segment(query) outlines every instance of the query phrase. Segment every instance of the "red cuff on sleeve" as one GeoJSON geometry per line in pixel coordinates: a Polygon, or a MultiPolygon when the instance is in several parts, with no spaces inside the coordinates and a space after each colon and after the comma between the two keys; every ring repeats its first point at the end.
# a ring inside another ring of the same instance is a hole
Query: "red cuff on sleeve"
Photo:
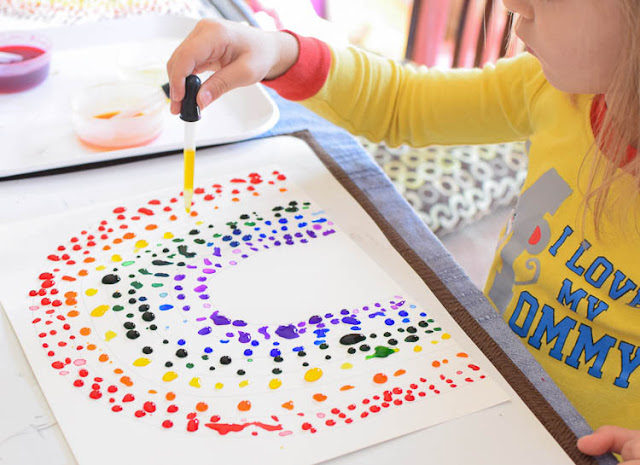
{"type": "Polygon", "coordinates": [[[313,96],[321,89],[325,82],[329,73],[331,65],[331,53],[329,47],[323,42],[314,38],[301,36],[293,32],[286,30],[286,32],[294,36],[299,43],[299,56],[295,64],[284,74],[272,80],[262,80],[263,84],[273,89],[280,95],[289,100],[297,101],[304,100],[313,96]]]}

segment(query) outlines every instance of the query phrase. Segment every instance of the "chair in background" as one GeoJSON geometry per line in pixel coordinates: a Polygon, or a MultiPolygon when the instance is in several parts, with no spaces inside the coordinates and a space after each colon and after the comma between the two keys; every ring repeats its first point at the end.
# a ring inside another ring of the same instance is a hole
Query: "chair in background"
{"type": "Polygon", "coordinates": [[[414,0],[406,50],[406,58],[411,61],[428,66],[440,65],[444,66],[463,67],[481,66],[505,56],[510,56],[518,51],[517,45],[509,41],[512,18],[499,0],[414,0]]]}

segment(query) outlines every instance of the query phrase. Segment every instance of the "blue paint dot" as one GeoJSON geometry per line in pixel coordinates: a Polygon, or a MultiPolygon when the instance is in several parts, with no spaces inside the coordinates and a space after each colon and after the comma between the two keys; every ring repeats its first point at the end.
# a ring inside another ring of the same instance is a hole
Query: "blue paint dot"
{"type": "Polygon", "coordinates": [[[162,311],[166,311],[172,309],[173,307],[173,305],[167,304],[162,304],[164,305],[160,305],[159,309],[162,311]]]}
{"type": "Polygon", "coordinates": [[[240,229],[236,229],[232,231],[232,234],[235,235],[240,235],[242,233],[240,229]]]}
{"type": "Polygon", "coordinates": [[[405,317],[409,315],[408,312],[407,312],[403,310],[404,311],[400,311],[398,314],[401,316],[405,317]]]}
{"type": "Polygon", "coordinates": [[[213,351],[214,350],[210,347],[206,347],[204,350],[204,352],[208,354],[208,353],[212,353],[213,351]]]}
{"type": "Polygon", "coordinates": [[[229,343],[229,340],[221,340],[219,341],[223,344],[225,344],[229,343]]]}
{"type": "Polygon", "coordinates": [[[281,218],[277,221],[279,221],[279,223],[284,224],[288,223],[288,220],[285,218],[281,218]]]}
{"type": "Polygon", "coordinates": [[[388,319],[385,320],[385,324],[387,324],[389,326],[395,325],[393,324],[395,323],[393,319],[388,318],[388,319]]]}
{"type": "Polygon", "coordinates": [[[162,298],[168,297],[166,296],[169,295],[165,292],[161,293],[158,295],[162,298]]]}
{"type": "Polygon", "coordinates": [[[237,241],[233,241],[232,243],[231,241],[229,245],[232,247],[237,247],[241,244],[237,241]]]}
{"type": "Polygon", "coordinates": [[[227,242],[232,240],[232,236],[227,235],[222,238],[223,241],[227,242]]]}
{"type": "Polygon", "coordinates": [[[184,300],[185,299],[185,295],[184,294],[180,294],[176,297],[180,300],[184,300]]]}
{"type": "Polygon", "coordinates": [[[180,285],[178,285],[174,287],[174,289],[179,291],[183,290],[183,287],[180,285]]]}
{"type": "Polygon", "coordinates": [[[244,351],[244,355],[247,356],[251,356],[253,353],[253,351],[249,349],[247,349],[244,351]]]}
{"type": "Polygon", "coordinates": [[[272,357],[276,357],[281,355],[281,353],[279,349],[272,349],[270,352],[270,356],[272,357]]]}
{"type": "Polygon", "coordinates": [[[425,317],[428,315],[426,314],[428,313],[422,312],[421,311],[420,316],[425,317]]]}
{"type": "Polygon", "coordinates": [[[269,220],[268,220],[266,221],[265,222],[266,225],[270,225],[273,223],[269,220]]]}
{"type": "Polygon", "coordinates": [[[405,323],[410,323],[411,319],[410,321],[410,318],[404,318],[402,321],[405,323]]]}
{"type": "Polygon", "coordinates": [[[182,345],[181,346],[186,344],[186,341],[183,339],[181,339],[177,341],[178,345],[182,345]]]}
{"type": "Polygon", "coordinates": [[[304,350],[304,347],[300,346],[296,347],[295,346],[292,350],[295,352],[299,352],[304,350]]]}
{"type": "Polygon", "coordinates": [[[343,315],[348,315],[349,313],[349,311],[345,309],[344,309],[339,312],[343,315]]]}
{"type": "Polygon", "coordinates": [[[246,242],[246,241],[250,241],[252,237],[251,235],[246,235],[242,237],[242,240],[246,242]]]}
{"type": "Polygon", "coordinates": [[[143,296],[142,296],[137,300],[143,301],[143,302],[147,300],[147,298],[143,296]]]}
{"type": "Polygon", "coordinates": [[[288,229],[288,227],[286,226],[282,226],[281,229],[283,231],[287,231],[288,229]]]}
{"type": "Polygon", "coordinates": [[[259,345],[259,342],[256,340],[252,340],[251,343],[252,347],[253,345],[254,347],[259,345]]]}

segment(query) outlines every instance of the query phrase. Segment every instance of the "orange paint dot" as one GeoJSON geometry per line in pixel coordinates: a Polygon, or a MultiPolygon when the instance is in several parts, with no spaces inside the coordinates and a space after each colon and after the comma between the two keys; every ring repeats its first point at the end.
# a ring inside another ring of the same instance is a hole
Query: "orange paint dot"
{"type": "Polygon", "coordinates": [[[282,404],[281,406],[284,408],[289,410],[293,410],[294,406],[294,405],[292,401],[288,401],[288,402],[282,404]]]}
{"type": "Polygon", "coordinates": [[[197,211],[191,211],[190,216],[194,217],[198,216],[198,215],[197,211]]]}
{"type": "Polygon", "coordinates": [[[437,361],[432,362],[432,366],[438,368],[436,367],[440,367],[441,363],[440,362],[436,360],[437,361]]]}
{"type": "Polygon", "coordinates": [[[79,277],[80,276],[86,276],[88,275],[88,271],[85,269],[83,269],[78,272],[79,277]]]}
{"type": "Polygon", "coordinates": [[[70,298],[65,300],[65,304],[68,306],[73,306],[77,304],[77,303],[76,299],[72,298],[70,298]]]}
{"type": "Polygon", "coordinates": [[[171,392],[168,392],[165,396],[166,400],[173,401],[176,397],[175,393],[171,392]]]}
{"type": "Polygon", "coordinates": [[[279,191],[281,192],[285,192],[288,190],[285,188],[280,188],[279,191]]]}
{"type": "Polygon", "coordinates": [[[95,258],[91,257],[87,257],[82,261],[85,263],[90,263],[95,262],[95,258]]]}
{"type": "Polygon", "coordinates": [[[66,275],[62,277],[62,280],[72,282],[76,281],[76,278],[70,276],[66,276],[66,275]]]}
{"type": "Polygon", "coordinates": [[[123,372],[123,370],[119,368],[117,368],[112,371],[116,374],[122,374],[123,372]]]}
{"type": "Polygon", "coordinates": [[[400,376],[405,374],[406,372],[406,370],[402,369],[398,370],[394,373],[394,376],[400,376]]]}
{"type": "Polygon", "coordinates": [[[233,203],[234,202],[238,202],[239,200],[239,198],[232,198],[233,203]]]}
{"type": "Polygon", "coordinates": [[[387,382],[388,378],[385,374],[381,373],[377,373],[373,378],[373,381],[378,384],[382,384],[387,382]]]}
{"type": "Polygon", "coordinates": [[[326,400],[327,398],[327,396],[320,393],[318,393],[313,395],[313,399],[319,402],[322,402],[326,400]]]}
{"type": "Polygon", "coordinates": [[[249,411],[251,408],[251,403],[252,402],[244,400],[246,401],[241,401],[238,405],[238,410],[243,411],[249,411]]]}
{"type": "Polygon", "coordinates": [[[207,404],[203,402],[199,402],[196,406],[196,410],[200,412],[204,412],[208,409],[208,405],[207,404]]]}
{"type": "Polygon", "coordinates": [[[176,221],[177,220],[177,216],[175,215],[171,215],[169,219],[172,221],[176,221]]]}
{"type": "Polygon", "coordinates": [[[133,384],[133,383],[130,378],[131,377],[125,376],[124,376],[120,378],[120,382],[128,386],[132,386],[133,384]]]}
{"type": "Polygon", "coordinates": [[[110,357],[106,354],[101,354],[98,358],[100,362],[106,362],[109,358],[110,357]]]}
{"type": "Polygon", "coordinates": [[[151,389],[147,392],[150,394],[157,394],[157,391],[152,389],[151,389]]]}
{"type": "MultiPolygon", "coordinates": [[[[91,329],[87,327],[84,327],[79,330],[80,334],[84,336],[88,336],[91,332],[91,329]]],[[[102,358],[102,355],[101,356],[102,358]]]]}
{"type": "Polygon", "coordinates": [[[79,312],[75,310],[73,310],[67,313],[67,315],[71,318],[77,317],[79,314],[79,312]]]}
{"type": "Polygon", "coordinates": [[[64,295],[66,298],[70,298],[77,297],[77,293],[73,291],[69,291],[64,294],[64,295]]]}
{"type": "Polygon", "coordinates": [[[109,245],[105,245],[103,248],[103,250],[107,251],[112,249],[111,248],[109,245]]]}
{"type": "Polygon", "coordinates": [[[457,357],[464,358],[468,358],[468,354],[464,353],[465,352],[461,352],[457,354],[457,357]]]}
{"type": "Polygon", "coordinates": [[[113,243],[115,244],[119,244],[123,242],[122,239],[118,238],[114,239],[113,243]]]}
{"type": "Polygon", "coordinates": [[[154,224],[150,224],[145,227],[146,230],[153,230],[157,229],[157,225],[154,224]]]}
{"type": "Polygon", "coordinates": [[[136,236],[134,235],[136,234],[130,232],[126,233],[123,237],[125,239],[132,239],[136,236]]]}
{"type": "Polygon", "coordinates": [[[352,389],[354,389],[354,386],[350,385],[345,385],[340,388],[340,391],[346,391],[352,389]]]}
{"type": "Polygon", "coordinates": [[[97,348],[95,344],[88,344],[87,346],[87,350],[93,351],[94,350],[97,348]]]}
{"type": "Polygon", "coordinates": [[[261,195],[257,192],[253,192],[253,196],[258,196],[261,195]]]}

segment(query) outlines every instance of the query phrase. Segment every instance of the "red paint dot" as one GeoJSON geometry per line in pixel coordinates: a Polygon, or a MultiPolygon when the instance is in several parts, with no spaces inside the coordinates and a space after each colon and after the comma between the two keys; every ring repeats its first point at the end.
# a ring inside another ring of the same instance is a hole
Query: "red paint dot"
{"type": "Polygon", "coordinates": [[[150,401],[144,403],[143,407],[145,411],[151,413],[155,412],[156,408],[156,407],[155,403],[154,403],[150,401]]]}
{"type": "Polygon", "coordinates": [[[175,405],[170,405],[167,409],[168,412],[170,413],[174,413],[178,411],[178,407],[175,405]]]}
{"type": "Polygon", "coordinates": [[[110,409],[114,412],[119,412],[123,410],[121,406],[115,405],[110,409]]]}
{"type": "Polygon", "coordinates": [[[172,427],[173,427],[173,422],[170,420],[164,420],[162,424],[163,427],[168,429],[172,427]]]}
{"type": "Polygon", "coordinates": [[[84,382],[80,379],[76,379],[78,380],[75,380],[73,384],[74,384],[74,386],[78,387],[82,387],[84,384],[84,382]]]}
{"type": "Polygon", "coordinates": [[[142,410],[138,410],[133,414],[137,417],[140,418],[146,415],[146,414],[147,413],[142,410]]]}
{"type": "Polygon", "coordinates": [[[187,425],[187,430],[190,432],[194,432],[198,430],[199,422],[200,421],[196,418],[189,421],[187,425]]]}
{"type": "Polygon", "coordinates": [[[97,400],[98,399],[102,397],[102,393],[96,389],[89,394],[90,398],[97,400]]]}

